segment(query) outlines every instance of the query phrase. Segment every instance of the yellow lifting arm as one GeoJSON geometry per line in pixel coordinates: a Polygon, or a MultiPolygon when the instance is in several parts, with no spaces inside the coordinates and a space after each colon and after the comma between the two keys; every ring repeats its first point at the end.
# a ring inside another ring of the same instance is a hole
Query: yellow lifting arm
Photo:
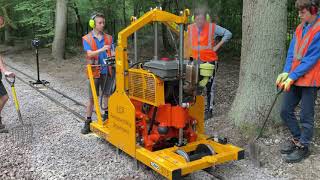
{"type": "MultiPolygon", "coordinates": [[[[171,31],[172,29],[172,33],[173,32],[178,35],[179,35],[179,30],[180,32],[179,27],[179,25],[173,22],[164,22],[165,25],[170,28],[171,31]]],[[[187,32],[185,30],[184,35],[185,38],[187,36],[187,32]]]]}

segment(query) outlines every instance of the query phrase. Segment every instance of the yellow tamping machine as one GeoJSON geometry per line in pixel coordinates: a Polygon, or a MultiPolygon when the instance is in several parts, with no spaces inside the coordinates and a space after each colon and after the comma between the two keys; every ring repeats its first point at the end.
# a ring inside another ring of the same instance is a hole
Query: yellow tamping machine
{"type": "MultiPolygon", "coordinates": [[[[223,141],[218,141],[205,135],[204,124],[204,97],[198,93],[199,89],[198,84],[200,81],[201,67],[197,62],[184,60],[184,27],[187,23],[189,14],[189,10],[184,10],[180,15],[176,15],[163,11],[159,7],[151,10],[138,19],[133,20],[129,26],[121,31],[118,35],[118,43],[116,49],[115,63],[116,75],[116,87],[114,92],[108,102],[109,117],[104,123],[102,120],[98,99],[94,85],[91,66],[88,64],[88,72],[98,120],[90,124],[90,128],[94,133],[103,138],[115,146],[168,179],[177,179],[190,173],[233,160],[239,160],[244,158],[244,150],[240,148],[223,141]],[[137,67],[129,66],[127,51],[127,47],[128,37],[146,25],[153,23],[155,31],[155,50],[154,59],[144,63],[137,67]],[[163,23],[170,27],[178,30],[180,42],[179,55],[178,59],[174,60],[159,60],[157,43],[158,39],[158,23],[163,23]]],[[[209,66],[202,66],[206,68],[209,66]]]]}

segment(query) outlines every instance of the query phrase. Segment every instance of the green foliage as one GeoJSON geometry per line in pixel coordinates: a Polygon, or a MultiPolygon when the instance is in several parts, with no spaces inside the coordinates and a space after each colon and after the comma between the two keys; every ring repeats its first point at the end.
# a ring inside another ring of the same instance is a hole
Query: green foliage
{"type": "MultiPolygon", "coordinates": [[[[130,17],[133,15],[140,17],[150,9],[160,5],[167,11],[177,14],[182,9],[188,8],[193,12],[196,7],[206,7],[213,20],[218,24],[230,30],[233,34],[232,40],[222,49],[222,53],[232,56],[240,56],[242,29],[242,1],[236,0],[217,0],[213,1],[207,0],[121,0],[68,0],[68,13],[67,46],[73,47],[81,45],[81,36],[91,30],[88,27],[88,21],[94,12],[100,12],[106,15],[106,32],[117,38],[117,34],[130,23],[130,17]]],[[[16,26],[18,30],[11,29],[13,36],[25,39],[29,39],[34,37],[38,37],[44,40],[50,45],[53,39],[54,33],[55,15],[56,1],[52,0],[0,0],[1,7],[0,10],[0,15],[7,13],[7,19],[10,19],[11,24],[16,26]]],[[[297,13],[294,7],[295,0],[288,0],[288,43],[291,38],[297,23],[297,13]]],[[[140,45],[152,44],[153,39],[152,37],[153,27],[150,25],[139,31],[139,37],[140,45]]],[[[168,38],[171,44],[170,47],[174,47],[169,35],[168,38]]],[[[0,31],[0,36],[4,34],[3,31],[0,31]]]]}
{"type": "Polygon", "coordinates": [[[15,9],[17,23],[19,24],[19,29],[29,29],[28,33],[40,38],[51,39],[54,35],[54,19],[55,1],[49,0],[44,0],[40,1],[36,0],[30,0],[26,1],[17,1],[17,3],[14,7],[14,11],[15,9]]]}

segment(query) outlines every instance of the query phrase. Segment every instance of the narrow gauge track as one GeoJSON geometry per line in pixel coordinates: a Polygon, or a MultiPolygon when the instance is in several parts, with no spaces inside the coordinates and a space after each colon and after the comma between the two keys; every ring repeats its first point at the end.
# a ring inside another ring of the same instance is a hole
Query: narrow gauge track
{"type": "MultiPolygon", "coordinates": [[[[29,86],[53,102],[57,105],[61,107],[67,111],[78,117],[77,121],[79,122],[83,122],[85,119],[85,117],[81,115],[81,114],[74,110],[62,103],[54,97],[48,94],[34,86],[29,82],[25,80],[19,76],[16,75],[16,78],[25,84],[29,86]]],[[[59,94],[60,95],[64,98],[72,101],[76,105],[84,107],[86,106],[82,103],[65,94],[58,90],[54,89],[55,88],[48,86],[44,86],[48,89],[51,90],[55,93],[59,94]]],[[[30,79],[35,81],[36,79],[16,68],[8,64],[6,64],[6,66],[15,71],[30,79]]]]}
{"type": "MultiPolygon", "coordinates": [[[[16,75],[16,78],[25,84],[29,86],[53,102],[57,105],[61,107],[67,111],[78,117],[77,121],[79,122],[83,122],[85,118],[84,116],[72,109],[62,103],[55,98],[44,92],[31,84],[31,83],[16,75]]],[[[84,107],[87,107],[82,103],[54,88],[50,86],[45,86],[47,85],[43,84],[45,87],[62,96],[62,97],[72,101],[76,105],[84,107]]],[[[13,70],[34,81],[36,81],[36,79],[22,71],[8,64],[6,64],[6,66],[13,70]]],[[[213,178],[210,179],[214,179],[225,180],[225,178],[210,171],[203,170],[203,172],[207,173],[207,174],[213,178]]]]}
{"type": "MultiPolygon", "coordinates": [[[[45,84],[43,84],[45,87],[63,96],[63,97],[68,99],[74,102],[76,106],[77,105],[81,106],[86,107],[83,103],[80,102],[65,94],[57,90],[50,86],[45,86],[45,84]]],[[[29,75],[14,67],[8,64],[5,65],[7,66],[23,75],[34,81],[36,81],[36,79],[29,75]]]]}

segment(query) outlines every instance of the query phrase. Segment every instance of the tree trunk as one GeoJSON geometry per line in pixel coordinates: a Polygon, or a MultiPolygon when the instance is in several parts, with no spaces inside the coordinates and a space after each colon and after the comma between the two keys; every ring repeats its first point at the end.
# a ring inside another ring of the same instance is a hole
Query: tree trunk
{"type": "MultiPolygon", "coordinates": [[[[235,125],[239,127],[243,130],[249,130],[248,133],[253,132],[254,128],[260,125],[276,94],[276,88],[275,81],[277,76],[282,70],[285,59],[286,48],[287,4],[287,0],[243,0],[243,7],[242,36],[241,62],[239,78],[239,85],[236,96],[228,116],[234,121],[235,125]]],[[[271,116],[271,120],[279,120],[279,101],[274,108],[271,116]]]]}
{"type": "Polygon", "coordinates": [[[141,3],[140,5],[141,2],[137,0],[135,0],[133,4],[134,12],[134,16],[138,18],[139,18],[139,10],[141,7],[141,3]]]}
{"type": "Polygon", "coordinates": [[[11,36],[11,29],[8,25],[7,27],[6,25],[4,33],[4,38],[5,44],[9,45],[13,45],[13,42],[11,36]]]}
{"type": "MultiPolygon", "coordinates": [[[[76,14],[77,18],[77,25],[76,27],[77,29],[80,28],[81,36],[78,37],[81,37],[84,35],[84,29],[82,24],[81,19],[79,12],[78,7],[76,3],[77,2],[74,2],[73,7],[74,10],[76,14]]],[[[78,36],[78,32],[77,35],[78,36]]]]}
{"type": "Polygon", "coordinates": [[[123,0],[123,15],[124,23],[124,27],[128,26],[127,25],[126,17],[126,13],[125,0],[123,0]]]}
{"type": "Polygon", "coordinates": [[[0,28],[0,44],[4,43],[3,42],[4,34],[0,28]]]}
{"type": "Polygon", "coordinates": [[[65,48],[65,44],[67,25],[67,1],[69,0],[57,0],[56,6],[55,25],[55,33],[54,40],[52,46],[52,56],[57,59],[62,59],[64,58],[65,48]]]}
{"type": "MultiPolygon", "coordinates": [[[[13,46],[14,44],[14,42],[11,36],[11,33],[14,27],[15,28],[17,27],[13,24],[11,19],[10,18],[12,11],[12,7],[10,6],[5,6],[7,7],[2,7],[2,9],[4,16],[4,20],[7,25],[5,25],[4,30],[4,41],[6,45],[10,45],[13,46]]],[[[6,2],[4,3],[8,3],[10,2],[6,2]]]]}
{"type": "MultiPolygon", "coordinates": [[[[161,24],[162,28],[162,38],[163,46],[165,51],[170,53],[171,51],[172,53],[172,49],[173,49],[168,39],[167,27],[163,24],[161,24]]],[[[163,10],[166,10],[170,8],[170,2],[168,0],[164,0],[161,6],[163,10]]]]}

